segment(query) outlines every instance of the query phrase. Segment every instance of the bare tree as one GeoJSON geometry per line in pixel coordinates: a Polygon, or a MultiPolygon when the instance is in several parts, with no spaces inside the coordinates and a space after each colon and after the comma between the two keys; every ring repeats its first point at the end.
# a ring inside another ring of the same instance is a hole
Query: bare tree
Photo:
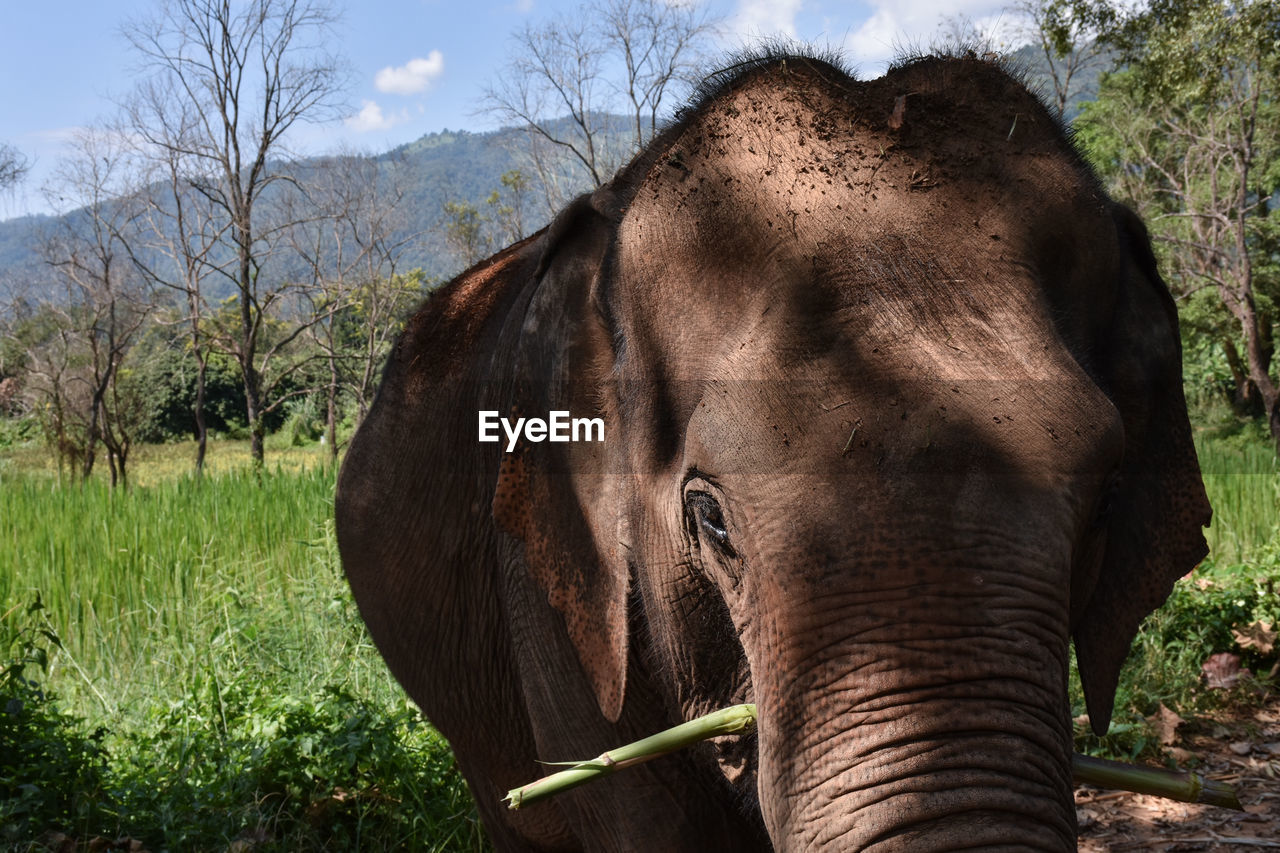
{"type": "Polygon", "coordinates": [[[80,337],[71,319],[61,305],[47,299],[16,298],[0,318],[4,320],[6,349],[14,354],[21,367],[20,382],[17,389],[18,405],[34,414],[57,461],[59,478],[68,468],[74,478],[81,475],[84,452],[88,383],[81,381],[80,337]]]}
{"type": "Polygon", "coordinates": [[[8,144],[0,143],[0,190],[7,189],[17,184],[25,177],[29,170],[30,164],[28,160],[19,150],[8,144]]]}
{"type": "Polygon", "coordinates": [[[621,162],[619,156],[608,147],[609,113],[595,93],[601,82],[604,50],[588,16],[582,14],[539,25],[529,24],[513,35],[516,47],[503,78],[485,90],[486,109],[505,122],[516,123],[532,138],[530,150],[538,173],[550,173],[556,160],[552,152],[577,163],[592,187],[602,185],[621,162]]]}
{"type": "Polygon", "coordinates": [[[1023,23],[1018,29],[1018,34],[1041,51],[1055,93],[1053,105],[1059,118],[1065,118],[1068,104],[1079,92],[1079,82],[1091,72],[1110,66],[1115,56],[1100,36],[1116,24],[1116,8],[1105,0],[1021,0],[1012,8],[1023,23]]]}
{"type": "Polygon", "coordinates": [[[272,308],[288,301],[282,286],[265,280],[264,265],[274,242],[290,223],[265,223],[260,203],[267,190],[288,178],[280,166],[286,155],[287,134],[300,122],[328,120],[337,114],[344,74],[340,62],[324,49],[336,19],[326,6],[306,0],[252,0],[243,4],[224,0],[167,0],[153,18],[128,25],[125,35],[142,59],[157,92],[183,102],[183,109],[156,109],[138,129],[149,145],[173,148],[192,161],[190,186],[211,203],[226,226],[234,261],[226,272],[236,290],[238,324],[225,342],[242,373],[253,460],[260,465],[263,457],[264,407],[259,345],[272,308]],[[189,112],[196,120],[186,132],[179,132],[169,122],[189,112]]]}
{"type": "Polygon", "coordinates": [[[202,474],[207,448],[208,431],[205,414],[206,381],[211,342],[203,323],[210,310],[206,302],[206,280],[213,275],[225,275],[225,258],[220,255],[230,224],[208,196],[196,190],[204,178],[196,169],[201,160],[187,153],[195,146],[190,137],[200,131],[200,115],[188,101],[175,97],[155,81],[141,85],[124,107],[127,127],[134,136],[147,169],[145,182],[149,189],[142,198],[145,205],[140,218],[138,239],[132,243],[131,259],[152,285],[169,289],[181,299],[189,344],[196,363],[196,385],[192,411],[196,448],[195,469],[202,474]]]}
{"type": "Polygon", "coordinates": [[[404,189],[398,178],[400,163],[384,163],[349,152],[323,159],[316,165],[316,177],[308,182],[308,205],[315,215],[310,220],[293,215],[298,224],[290,233],[294,251],[307,262],[312,286],[307,290],[311,315],[318,318],[309,329],[325,363],[325,428],[331,455],[338,454],[337,426],[340,393],[348,389],[355,398],[360,420],[368,410],[378,367],[408,300],[416,290],[403,287],[398,272],[401,254],[420,235],[408,229],[404,189]]]}
{"type": "Polygon", "coordinates": [[[138,214],[135,189],[136,179],[118,133],[96,127],[77,134],[73,155],[61,163],[47,192],[51,201],[66,211],[43,246],[46,261],[60,272],[67,289],[64,300],[52,308],[62,315],[62,356],[55,387],[61,391],[74,342],[84,354],[82,374],[71,377],[88,385],[87,407],[80,475],[87,480],[93,470],[99,441],[107,448],[112,484],[127,482],[127,458],[131,443],[131,425],[120,407],[119,373],[149,310],[130,262],[127,243],[133,238],[138,214]]]}
{"type": "Polygon", "coordinates": [[[549,209],[556,210],[584,184],[596,188],[609,179],[617,168],[656,132],[663,109],[677,85],[692,78],[700,46],[712,31],[713,21],[693,3],[658,0],[601,0],[541,25],[528,24],[513,34],[514,50],[504,73],[484,91],[484,111],[525,130],[528,168],[541,181],[549,209]]]}
{"type": "Polygon", "coordinates": [[[693,82],[700,56],[700,42],[713,31],[705,9],[692,2],[667,2],[663,0],[605,0],[600,12],[601,35],[610,54],[621,58],[625,73],[616,87],[625,95],[633,125],[633,146],[637,150],[656,133],[661,109],[671,89],[679,84],[693,82]]]}

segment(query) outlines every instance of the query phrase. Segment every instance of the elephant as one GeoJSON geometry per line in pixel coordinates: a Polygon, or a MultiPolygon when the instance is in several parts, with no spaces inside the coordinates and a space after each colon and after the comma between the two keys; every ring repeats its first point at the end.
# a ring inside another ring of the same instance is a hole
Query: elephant
{"type": "Polygon", "coordinates": [[[1108,197],[1057,121],[1012,72],[976,56],[916,57],[862,82],[829,58],[775,52],[753,56],[706,80],[683,111],[606,184],[568,204],[546,228],[467,270],[428,298],[393,347],[375,403],[349,446],[335,494],[339,555],[363,620],[393,675],[450,743],[496,850],[1075,850],[1068,678],[1072,641],[1093,729],[1107,730],[1120,669],[1141,621],[1204,556],[1209,515],[1183,394],[1177,314],[1140,218],[1108,197]],[[721,737],[513,812],[501,799],[508,790],[546,774],[545,762],[583,759],[714,710],[753,701],[759,726],[749,737],[721,737]],[[544,428],[481,442],[486,418],[526,424],[558,412],[602,422],[602,440],[550,441],[544,428]]]}

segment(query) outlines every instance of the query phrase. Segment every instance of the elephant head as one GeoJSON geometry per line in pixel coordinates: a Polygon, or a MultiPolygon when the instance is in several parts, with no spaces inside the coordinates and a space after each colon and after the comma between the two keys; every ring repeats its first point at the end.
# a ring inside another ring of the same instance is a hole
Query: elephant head
{"type": "Polygon", "coordinates": [[[343,559],[361,611],[394,673],[453,743],[499,846],[667,849],[730,837],[738,848],[936,850],[978,847],[1075,848],[1066,681],[1073,637],[1094,728],[1105,731],[1120,667],[1140,622],[1206,552],[1200,528],[1210,520],[1183,402],[1177,318],[1140,221],[1108,198],[1041,104],[999,67],[969,59],[921,59],[865,84],[816,59],[767,56],[707,82],[698,101],[608,185],[568,207],[548,229],[461,276],[425,305],[396,349],[375,407],[353,443],[338,488],[338,530],[343,559]],[[578,758],[637,734],[745,700],[759,706],[758,739],[721,742],[666,770],[587,788],[537,816],[504,816],[495,798],[542,759],[578,758]],[[561,410],[604,421],[604,442],[522,441],[516,449],[476,442],[476,410],[535,415],[561,410]]]}

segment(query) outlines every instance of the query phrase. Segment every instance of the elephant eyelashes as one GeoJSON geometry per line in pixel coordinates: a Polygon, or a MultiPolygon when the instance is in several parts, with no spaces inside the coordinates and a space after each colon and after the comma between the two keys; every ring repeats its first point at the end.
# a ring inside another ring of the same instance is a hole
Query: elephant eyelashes
{"type": "Polygon", "coordinates": [[[734,551],[729,541],[729,536],[726,523],[718,501],[709,493],[701,491],[688,492],[685,499],[687,528],[689,533],[695,540],[699,539],[699,531],[717,548],[728,556],[734,556],[734,551]]]}

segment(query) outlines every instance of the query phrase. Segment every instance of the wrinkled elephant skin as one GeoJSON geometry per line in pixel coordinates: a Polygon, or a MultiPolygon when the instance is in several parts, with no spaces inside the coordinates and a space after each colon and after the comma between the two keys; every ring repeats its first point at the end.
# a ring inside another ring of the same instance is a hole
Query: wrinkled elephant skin
{"type": "Polygon", "coordinates": [[[1177,318],[1140,221],[1107,197],[1043,106],[997,66],[971,59],[921,59],[864,83],[817,59],[770,57],[741,65],[706,84],[699,101],[607,185],[567,207],[547,229],[467,271],[425,302],[392,353],[377,402],[353,441],[338,483],[337,522],[342,559],[363,618],[395,676],[452,744],[498,850],[828,850],[1075,849],[1066,680],[1073,639],[1093,725],[1106,729],[1120,666],[1139,623],[1206,552],[1201,527],[1210,519],[1183,402],[1177,318]],[[759,734],[702,745],[513,813],[500,800],[508,789],[544,774],[542,762],[582,758],[734,702],[758,703],[759,734]],[[477,441],[478,412],[521,418],[561,411],[604,422],[604,441],[477,441]]]}

